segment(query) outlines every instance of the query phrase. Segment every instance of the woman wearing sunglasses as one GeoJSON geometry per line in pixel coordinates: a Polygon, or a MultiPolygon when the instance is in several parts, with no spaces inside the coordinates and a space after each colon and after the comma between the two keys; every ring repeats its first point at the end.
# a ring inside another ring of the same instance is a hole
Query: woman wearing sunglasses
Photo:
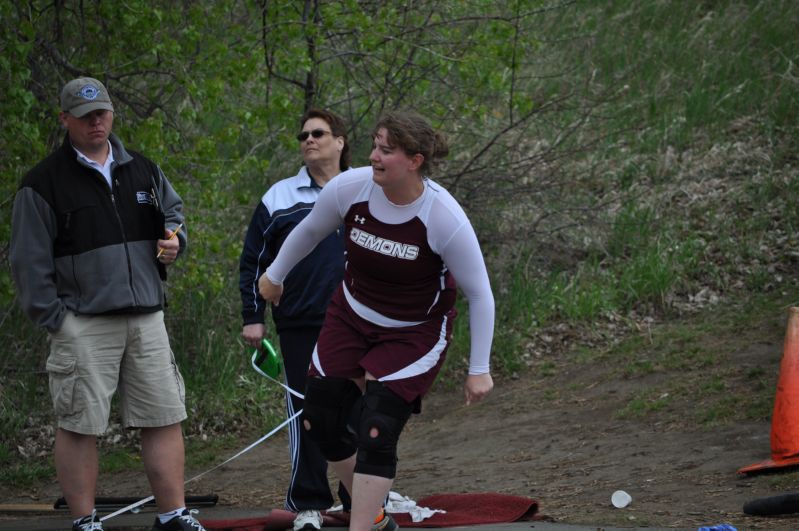
{"type": "Polygon", "coordinates": [[[468,300],[471,337],[470,365],[464,388],[466,405],[482,400],[494,385],[488,368],[494,321],[494,301],[483,257],[474,230],[460,205],[444,188],[427,177],[433,162],[449,152],[445,140],[424,118],[413,112],[390,113],[381,118],[374,129],[370,166],[347,171],[326,186],[313,209],[288,238],[275,259],[258,281],[262,298],[282,306],[289,280],[303,257],[344,222],[347,250],[344,280],[334,293],[312,358],[302,419],[305,432],[315,441],[353,497],[349,529],[390,531],[398,527],[390,516],[381,514],[381,507],[396,474],[398,438],[411,414],[420,412],[421,401],[441,368],[451,337],[455,315],[456,282],[468,300]]]}
{"type": "MultiPolygon", "coordinates": [[[[339,116],[327,110],[311,109],[300,120],[301,131],[297,136],[304,163],[296,175],[280,181],[269,188],[258,203],[247,231],[240,259],[240,288],[243,323],[242,336],[249,346],[258,347],[265,335],[266,303],[257,290],[257,280],[272,261],[290,232],[307,216],[321,191],[335,176],[350,166],[350,154],[345,123],[339,116]]],[[[284,282],[284,297],[280,307],[272,306],[271,313],[279,339],[287,387],[304,394],[309,363],[331,295],[343,277],[344,247],[341,231],[334,231],[321,241],[314,251],[302,260],[284,282]]],[[[327,463],[317,447],[301,430],[299,418],[289,425],[289,441],[291,461],[291,477],[285,501],[285,509],[298,513],[294,523],[294,530],[313,530],[322,528],[322,511],[331,507],[334,501],[327,479],[327,463]]],[[[303,400],[287,393],[286,400],[289,417],[303,408],[303,400]]],[[[339,493],[345,506],[349,506],[349,498],[341,487],[339,493]]]]}

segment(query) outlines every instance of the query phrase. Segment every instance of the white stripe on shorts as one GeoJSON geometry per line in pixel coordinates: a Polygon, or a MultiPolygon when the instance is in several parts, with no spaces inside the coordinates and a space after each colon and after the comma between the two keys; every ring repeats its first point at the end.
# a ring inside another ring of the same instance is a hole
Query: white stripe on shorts
{"type": "Polygon", "coordinates": [[[448,319],[445,315],[442,319],[442,324],[438,341],[425,355],[412,364],[407,366],[396,372],[379,378],[379,381],[385,381],[405,379],[425,373],[432,369],[438,362],[442,353],[447,346],[446,335],[446,331],[448,319]]]}

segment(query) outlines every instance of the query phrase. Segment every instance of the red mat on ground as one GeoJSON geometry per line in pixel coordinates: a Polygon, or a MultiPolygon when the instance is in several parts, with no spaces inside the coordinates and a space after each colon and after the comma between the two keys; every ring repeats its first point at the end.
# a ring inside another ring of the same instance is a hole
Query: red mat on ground
{"type": "MultiPolygon", "coordinates": [[[[465,494],[438,494],[416,500],[417,506],[445,510],[446,514],[437,513],[429,518],[417,523],[412,522],[409,513],[392,513],[392,517],[396,520],[400,527],[438,528],[513,522],[517,521],[544,520],[548,518],[538,514],[538,503],[530,498],[496,493],[469,493],[465,494]]],[[[276,508],[263,517],[243,519],[211,520],[202,519],[201,522],[208,531],[273,531],[291,529],[295,514],[276,508]]],[[[348,515],[341,513],[325,513],[324,518],[324,527],[345,527],[348,523],[348,515]]]]}

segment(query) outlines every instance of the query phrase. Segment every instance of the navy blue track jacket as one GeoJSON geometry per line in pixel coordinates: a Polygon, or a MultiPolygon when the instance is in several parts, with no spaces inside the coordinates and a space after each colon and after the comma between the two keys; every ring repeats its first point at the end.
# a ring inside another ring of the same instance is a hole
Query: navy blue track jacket
{"type": "MultiPolygon", "coordinates": [[[[264,322],[265,302],[258,292],[258,280],[273,260],[288,235],[310,212],[321,190],[303,166],[297,175],[277,182],[264,194],[256,208],[246,234],[240,261],[239,285],[242,302],[242,316],[244,325],[264,322]]],[[[321,326],[327,306],[334,290],[342,280],[344,267],[344,253],[343,230],[339,229],[325,238],[311,253],[298,263],[284,281],[284,290],[278,307],[272,306],[272,315],[278,333],[287,328],[321,326]]]]}

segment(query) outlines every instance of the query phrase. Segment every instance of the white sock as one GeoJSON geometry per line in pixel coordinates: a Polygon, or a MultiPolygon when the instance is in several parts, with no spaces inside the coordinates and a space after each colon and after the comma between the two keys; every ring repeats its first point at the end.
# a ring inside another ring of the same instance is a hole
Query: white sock
{"type": "Polygon", "coordinates": [[[170,520],[178,516],[182,515],[186,508],[187,507],[182,507],[166,513],[161,513],[158,515],[159,521],[163,524],[167,523],[170,520]]]}

